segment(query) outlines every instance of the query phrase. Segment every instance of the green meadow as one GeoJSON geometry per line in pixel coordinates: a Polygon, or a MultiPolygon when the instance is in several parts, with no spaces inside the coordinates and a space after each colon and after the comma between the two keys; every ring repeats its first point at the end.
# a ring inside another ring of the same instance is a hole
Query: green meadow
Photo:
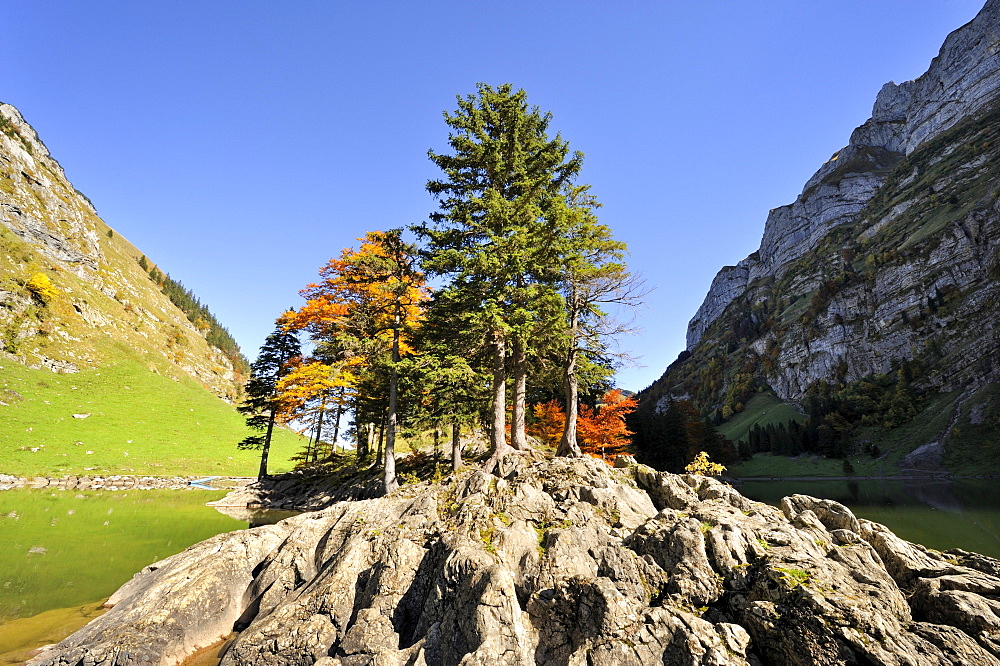
{"type": "MultiPolygon", "coordinates": [[[[250,433],[240,413],[190,378],[173,379],[152,370],[137,360],[125,359],[99,368],[70,374],[57,374],[47,370],[32,370],[10,360],[0,360],[0,473],[22,476],[61,476],[110,474],[255,476],[259,465],[259,451],[239,451],[235,444],[250,433]]],[[[302,438],[287,430],[277,430],[272,444],[269,472],[287,471],[293,466],[289,458],[305,445],[302,438]]]]}

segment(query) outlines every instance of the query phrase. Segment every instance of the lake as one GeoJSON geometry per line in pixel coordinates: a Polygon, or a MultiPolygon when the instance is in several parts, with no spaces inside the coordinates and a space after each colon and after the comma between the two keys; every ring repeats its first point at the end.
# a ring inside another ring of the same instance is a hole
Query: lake
{"type": "MultiPolygon", "coordinates": [[[[100,603],[143,567],[213,535],[247,527],[246,517],[238,521],[204,504],[225,494],[221,491],[181,490],[135,491],[61,491],[21,489],[0,492],[0,606],[0,664],[22,663],[26,649],[58,640],[100,613],[100,603]]],[[[742,493],[755,500],[777,505],[783,496],[799,493],[840,501],[861,517],[886,524],[903,538],[941,550],[957,547],[1000,558],[1000,480],[961,479],[950,481],[920,480],[858,480],[746,481],[737,486],[742,493]]],[[[252,517],[256,525],[293,515],[292,511],[252,517]]]]}
{"type": "Polygon", "coordinates": [[[884,524],[902,538],[939,550],[958,548],[1000,558],[1000,480],[994,479],[859,479],[855,480],[800,480],[746,481],[736,485],[737,489],[749,498],[778,506],[782,497],[798,493],[837,501],[848,507],[859,517],[884,524]]]}
{"type": "MultiPolygon", "coordinates": [[[[100,612],[99,604],[143,567],[214,535],[248,527],[248,523],[223,514],[204,503],[222,497],[226,491],[178,490],[122,491],[64,491],[19,489],[0,491],[0,613],[0,664],[20,662],[24,647],[50,642],[68,627],[78,627],[100,612]]],[[[255,524],[277,520],[293,512],[279,512],[274,515],[255,517],[255,524]]]]}

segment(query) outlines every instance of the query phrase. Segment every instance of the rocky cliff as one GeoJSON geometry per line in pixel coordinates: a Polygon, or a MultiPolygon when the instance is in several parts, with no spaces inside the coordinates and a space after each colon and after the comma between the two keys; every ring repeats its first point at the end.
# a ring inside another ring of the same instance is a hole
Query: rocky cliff
{"type": "Polygon", "coordinates": [[[1000,92],[1000,2],[990,0],[973,21],[952,33],[924,76],[899,85],[889,81],[878,93],[870,119],[852,133],[849,144],[831,157],[809,180],[795,202],[770,211],[759,250],[735,266],[722,269],[697,314],[689,324],[687,341],[689,350],[697,344],[706,330],[734,299],[743,294],[751,283],[766,277],[780,278],[793,262],[810,252],[833,227],[857,220],[877,191],[886,183],[891,169],[899,160],[954,127],[975,118],[982,118],[995,108],[1000,92]]]}
{"type": "Polygon", "coordinates": [[[505,462],[499,477],[472,470],[435,485],[417,484],[378,499],[341,503],[269,526],[220,535],[145,569],[110,598],[111,611],[30,662],[34,666],[64,664],[171,664],[236,632],[221,658],[224,665],[499,664],[1000,664],[1000,561],[960,551],[936,552],[901,540],[883,526],[856,518],[839,503],[796,495],[783,500],[781,510],[748,500],[720,481],[696,476],[674,476],[640,466],[616,470],[595,459],[535,461],[516,455],[505,462]]]}
{"type": "Polygon", "coordinates": [[[51,155],[36,133],[13,106],[0,103],[0,352],[29,366],[67,372],[97,367],[123,353],[135,354],[153,370],[173,376],[187,374],[222,396],[232,398],[242,380],[231,358],[205,341],[206,326],[195,324],[166,296],[138,262],[145,255],[101,220],[91,202],[71,185],[58,162],[51,155]]]}
{"type": "Polygon", "coordinates": [[[688,328],[688,350],[652,389],[655,398],[692,396],[703,410],[724,409],[726,419],[760,389],[772,390],[780,399],[798,402],[818,380],[843,386],[895,371],[905,361],[918,370],[913,381],[923,392],[953,394],[954,418],[966,418],[973,402],[993,414],[992,391],[1000,370],[997,320],[1000,270],[1000,51],[1000,1],[990,0],[975,19],[951,34],[925,74],[912,82],[886,84],[876,98],[871,119],[853,131],[849,142],[810,178],[795,202],[769,212],[759,250],[737,264],[722,269],[688,328]]]}

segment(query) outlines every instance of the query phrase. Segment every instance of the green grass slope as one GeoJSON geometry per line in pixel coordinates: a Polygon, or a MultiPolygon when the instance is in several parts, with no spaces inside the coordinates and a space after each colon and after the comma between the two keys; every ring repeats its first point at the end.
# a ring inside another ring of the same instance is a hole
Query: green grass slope
{"type": "Polygon", "coordinates": [[[747,403],[743,410],[735,415],[726,422],[718,426],[718,431],[733,442],[737,442],[745,438],[750,431],[755,425],[765,428],[769,425],[777,425],[794,421],[801,423],[805,423],[806,417],[795,405],[783,401],[769,391],[762,391],[755,394],[747,403]]]}
{"type": "MultiPolygon", "coordinates": [[[[123,354],[118,361],[93,369],[71,374],[57,374],[47,370],[32,370],[10,360],[0,360],[0,416],[0,473],[28,476],[61,476],[91,474],[208,475],[256,476],[259,463],[259,451],[238,451],[235,444],[249,433],[241,414],[188,377],[175,379],[156,373],[138,360],[123,354]],[[77,419],[73,414],[90,416],[77,419]]],[[[290,456],[305,445],[297,434],[279,429],[272,444],[269,471],[285,471],[291,468],[290,456]]]]}
{"type": "MultiPolygon", "coordinates": [[[[865,428],[858,431],[854,437],[857,452],[848,456],[855,476],[887,477],[901,474],[899,462],[922,443],[933,440],[947,428],[958,393],[941,393],[932,397],[920,412],[911,421],[894,428],[865,428]],[[874,443],[879,448],[876,457],[864,452],[863,443],[874,443]]],[[[757,452],[750,460],[731,466],[727,473],[737,477],[845,477],[843,460],[808,454],[790,457],[757,452]]],[[[984,445],[967,444],[969,448],[976,447],[987,454],[977,456],[965,467],[953,464],[953,456],[946,455],[946,466],[949,472],[960,475],[995,474],[1000,470],[1000,460],[995,456],[996,444],[984,445]],[[994,458],[989,457],[990,451],[994,452],[994,458]]],[[[950,439],[947,448],[953,448],[950,439]]],[[[730,425],[731,421],[720,428],[730,425]]]]}

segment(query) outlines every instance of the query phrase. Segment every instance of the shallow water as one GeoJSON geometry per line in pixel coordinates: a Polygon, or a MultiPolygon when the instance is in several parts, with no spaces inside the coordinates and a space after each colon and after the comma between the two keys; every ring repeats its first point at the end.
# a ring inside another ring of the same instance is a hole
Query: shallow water
{"type": "Polygon", "coordinates": [[[924,479],[859,479],[855,480],[805,480],[747,481],[737,485],[737,489],[749,498],[778,506],[782,497],[798,493],[837,501],[848,507],[859,517],[884,524],[904,539],[939,550],[959,548],[1000,559],[1000,479],[962,479],[946,480],[924,479]]]}
{"type": "MultiPolygon", "coordinates": [[[[21,663],[10,654],[19,654],[23,648],[58,640],[93,617],[98,605],[142,568],[219,533],[245,528],[249,523],[226,515],[204,504],[225,495],[225,491],[181,490],[121,491],[63,491],[20,489],[0,492],[0,596],[0,663],[21,663]]],[[[289,511],[276,515],[254,514],[254,525],[293,515],[289,511]]]]}

